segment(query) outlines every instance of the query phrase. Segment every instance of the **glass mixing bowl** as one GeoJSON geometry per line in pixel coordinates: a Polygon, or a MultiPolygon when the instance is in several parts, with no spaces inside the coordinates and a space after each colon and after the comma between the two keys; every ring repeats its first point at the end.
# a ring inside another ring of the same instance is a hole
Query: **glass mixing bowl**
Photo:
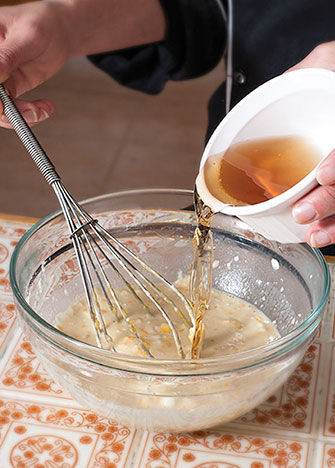
{"type": "MultiPolygon", "coordinates": [[[[74,303],[83,292],[72,246],[69,242],[63,215],[57,212],[43,219],[27,232],[16,247],[10,266],[10,277],[20,322],[37,355],[55,380],[86,408],[125,424],[158,431],[187,431],[211,427],[231,420],[245,413],[269,397],[288,377],[298,364],[316,333],[329,294],[330,278],[326,263],[319,252],[303,244],[280,244],[264,239],[239,219],[223,215],[216,215],[213,220],[214,256],[213,284],[215,288],[229,292],[255,305],[275,322],[282,337],[267,345],[233,355],[197,360],[163,360],[134,357],[96,348],[65,335],[55,327],[56,316],[74,303]]],[[[115,193],[84,201],[83,206],[120,240],[130,243],[145,261],[171,281],[176,280],[179,273],[189,274],[192,255],[192,239],[195,222],[191,192],[182,190],[143,190],[115,193]]]]}

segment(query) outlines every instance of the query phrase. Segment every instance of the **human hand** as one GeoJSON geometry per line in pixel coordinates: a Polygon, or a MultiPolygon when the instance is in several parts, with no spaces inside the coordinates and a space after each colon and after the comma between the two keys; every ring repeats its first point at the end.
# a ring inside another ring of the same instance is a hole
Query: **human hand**
{"type": "MultiPolygon", "coordinates": [[[[9,7],[0,7],[0,82],[6,86],[26,120],[31,125],[44,120],[52,114],[54,107],[51,101],[46,99],[40,99],[32,102],[15,98],[45,81],[58,71],[68,58],[68,49],[59,10],[56,2],[41,1],[9,7]]],[[[2,108],[0,104],[0,127],[11,127],[7,119],[2,113],[2,108]]]]}
{"type": "MultiPolygon", "coordinates": [[[[9,7],[0,7],[0,82],[4,83],[14,98],[35,87],[55,74],[70,57],[114,51],[145,44],[161,41],[166,37],[166,21],[163,9],[158,0],[124,0],[117,2],[109,0],[45,0],[9,7]]],[[[53,104],[48,100],[42,99],[32,102],[16,100],[16,104],[31,125],[47,118],[53,111],[53,104]]],[[[0,104],[0,126],[6,127],[10,126],[5,116],[1,115],[2,108],[0,104]]]]}
{"type": "Polygon", "coordinates": [[[319,167],[316,174],[317,182],[320,184],[313,190],[294,204],[292,212],[296,221],[301,224],[307,224],[312,223],[308,228],[306,234],[306,241],[313,247],[321,248],[328,245],[335,244],[335,153],[333,150],[325,159],[319,167]]]}
{"type": "MultiPolygon", "coordinates": [[[[296,202],[293,206],[292,213],[296,221],[301,224],[310,224],[306,233],[306,242],[312,246],[318,248],[333,244],[335,243],[335,151],[332,151],[324,160],[320,165],[317,171],[316,177],[319,184],[316,188],[296,202]]],[[[305,58],[296,65],[288,70],[289,71],[305,68],[324,68],[335,72],[335,40],[318,46],[305,58]]]]}

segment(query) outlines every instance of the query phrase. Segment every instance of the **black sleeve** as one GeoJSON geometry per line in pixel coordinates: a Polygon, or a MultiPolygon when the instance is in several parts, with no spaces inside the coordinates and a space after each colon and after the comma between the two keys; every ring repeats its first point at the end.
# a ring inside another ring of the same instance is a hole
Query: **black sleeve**
{"type": "Polygon", "coordinates": [[[226,26],[223,8],[219,0],[159,0],[165,13],[167,21],[167,33],[165,41],[161,42],[114,52],[92,55],[88,57],[94,64],[110,75],[118,82],[131,88],[151,94],[158,94],[163,88],[168,80],[180,80],[192,78],[202,75],[213,69],[223,55],[226,42],[226,26]]]}

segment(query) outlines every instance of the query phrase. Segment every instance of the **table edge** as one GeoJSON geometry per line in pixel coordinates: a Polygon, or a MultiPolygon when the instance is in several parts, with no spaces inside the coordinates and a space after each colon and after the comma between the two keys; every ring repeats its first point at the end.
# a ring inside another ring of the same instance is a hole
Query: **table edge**
{"type": "Polygon", "coordinates": [[[5,221],[16,222],[24,224],[34,224],[38,222],[39,220],[39,218],[30,217],[21,215],[17,215],[2,213],[0,211],[0,221],[5,221]]]}

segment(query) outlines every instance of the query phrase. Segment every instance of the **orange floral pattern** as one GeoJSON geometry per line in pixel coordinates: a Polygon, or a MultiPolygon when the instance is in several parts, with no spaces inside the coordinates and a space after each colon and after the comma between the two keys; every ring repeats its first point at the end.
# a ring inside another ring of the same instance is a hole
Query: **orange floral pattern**
{"type": "Polygon", "coordinates": [[[79,439],[79,445],[85,446],[94,445],[94,461],[89,468],[105,468],[110,464],[117,464],[124,458],[132,443],[135,431],[87,411],[73,408],[56,407],[44,404],[33,404],[27,401],[16,401],[3,398],[0,402],[0,448],[3,444],[10,427],[16,435],[21,437],[18,443],[11,447],[10,458],[13,468],[36,468],[39,464],[44,468],[71,468],[76,466],[77,454],[77,448],[65,437],[56,436],[52,434],[52,428],[58,429],[62,428],[70,434],[75,430],[77,434],[82,434],[79,439]],[[28,435],[36,425],[44,432],[40,435],[28,435]],[[97,442],[93,445],[93,438],[97,442]]]}
{"type": "Polygon", "coordinates": [[[324,444],[323,448],[322,461],[322,463],[320,460],[320,468],[334,468],[335,466],[335,446],[333,445],[328,444],[324,444]]]}
{"type": "Polygon", "coordinates": [[[23,468],[31,466],[41,468],[73,468],[76,466],[78,459],[78,451],[72,443],[64,438],[47,435],[48,436],[29,437],[23,440],[22,440],[13,447],[10,456],[10,460],[13,468],[23,468]]]}
{"type": "Polygon", "coordinates": [[[260,426],[285,428],[285,430],[304,432],[310,433],[312,425],[312,417],[314,406],[314,402],[316,391],[316,384],[320,358],[321,344],[315,343],[309,347],[302,361],[295,371],[282,388],[265,403],[236,420],[236,423],[250,424],[260,426]]]}
{"type": "Polygon", "coordinates": [[[181,468],[192,462],[192,467],[203,468],[242,468],[241,461],[247,454],[250,468],[263,468],[271,466],[282,468],[302,468],[306,459],[306,442],[301,442],[277,439],[270,439],[266,437],[257,437],[232,433],[205,431],[200,431],[192,433],[177,435],[160,434],[148,435],[145,447],[143,451],[141,468],[156,468],[161,467],[170,468],[178,466],[178,460],[182,460],[181,468]],[[204,462],[204,458],[211,459],[204,462]]]}
{"type": "MultiPolygon", "coordinates": [[[[115,228],[115,227],[134,224],[143,223],[147,223],[152,221],[156,221],[169,223],[175,217],[173,212],[166,210],[152,210],[144,211],[142,210],[137,212],[133,210],[131,211],[125,210],[116,212],[112,218],[109,214],[100,214],[98,218],[99,222],[107,229],[115,228]]],[[[190,218],[194,220],[194,214],[190,212],[185,213],[185,217],[190,218]]]]}
{"type": "MultiPolygon", "coordinates": [[[[133,223],[144,222],[154,219],[159,220],[168,220],[171,216],[171,212],[152,212],[150,211],[146,213],[140,212],[136,214],[132,212],[125,211],[123,212],[117,212],[113,218],[111,218],[103,215],[98,217],[104,226],[104,227],[108,229],[117,227],[121,225],[128,225],[133,223]]],[[[73,251],[68,251],[68,257],[64,262],[64,258],[57,258],[52,261],[55,266],[60,261],[62,262],[58,270],[54,272],[53,281],[48,290],[48,295],[50,295],[56,291],[60,290],[75,277],[79,274],[79,270],[76,258],[73,251]]],[[[135,237],[132,239],[124,240],[123,244],[127,247],[134,253],[138,255],[148,251],[152,248],[152,244],[145,240],[135,237]]],[[[50,248],[50,254],[57,248],[63,247],[69,243],[68,237],[60,234],[56,236],[57,230],[50,237],[50,244],[53,248],[50,248]]],[[[104,264],[105,260],[99,252],[98,255],[104,264]]]]}
{"type": "Polygon", "coordinates": [[[18,227],[18,223],[12,222],[6,222],[2,221],[1,223],[0,230],[0,237],[4,240],[18,241],[25,233],[31,226],[30,224],[22,224],[18,227]]]}
{"type": "MultiPolygon", "coordinates": [[[[137,212],[127,210],[115,212],[114,216],[110,218],[110,215],[104,214],[99,215],[98,219],[106,229],[110,229],[125,225],[138,224],[139,222],[144,223],[154,220],[167,223],[175,216],[169,211],[153,211],[149,210],[146,212],[141,211],[137,212]]],[[[62,263],[57,271],[54,272],[54,277],[53,282],[50,286],[48,294],[50,294],[61,289],[76,276],[79,274],[77,262],[73,251],[69,251],[67,260],[65,262],[64,257],[52,260],[54,265],[61,261],[62,263]]],[[[45,256],[50,255],[57,249],[61,248],[69,244],[69,239],[68,234],[64,235],[64,229],[54,227],[45,241],[50,244],[50,249],[45,254],[45,256]]],[[[124,244],[134,253],[139,254],[148,251],[152,246],[151,242],[135,238],[130,240],[124,240],[124,244]]],[[[185,217],[190,218],[194,217],[191,212],[186,212],[185,217]]],[[[0,278],[0,293],[1,291],[1,276],[0,278]]],[[[37,232],[36,237],[39,237],[37,232]]]]}
{"type": "Polygon", "coordinates": [[[5,297],[11,294],[11,291],[9,279],[9,275],[6,269],[0,267],[0,294],[1,294],[5,297]]]}
{"type": "Polygon", "coordinates": [[[19,228],[17,224],[9,222],[2,222],[0,228],[0,294],[3,298],[11,296],[11,291],[8,272],[9,270],[9,260],[14,248],[18,241],[30,226],[21,224],[19,228]]]}
{"type": "Polygon", "coordinates": [[[12,328],[14,324],[16,318],[15,317],[15,307],[12,303],[0,302],[0,348],[4,343],[12,328]]]}
{"type": "MultiPolygon", "coordinates": [[[[77,261],[74,255],[62,262],[58,271],[58,275],[54,277],[53,283],[50,287],[48,294],[50,295],[56,291],[61,290],[68,283],[79,274],[79,270],[78,266],[77,261]]],[[[137,239],[139,240],[127,240],[122,243],[129,248],[132,252],[136,254],[140,254],[147,251],[151,248],[151,244],[143,240],[137,239]]],[[[105,261],[101,255],[98,255],[103,262],[105,261]]],[[[60,260],[55,259],[53,264],[55,264],[60,260]]]]}
{"type": "Polygon", "coordinates": [[[6,365],[0,373],[0,388],[8,390],[20,390],[29,393],[36,393],[54,395],[63,398],[70,399],[43,368],[32,349],[31,345],[26,338],[21,334],[11,355],[8,360],[6,365]]]}
{"type": "Polygon", "coordinates": [[[1,243],[0,244],[0,263],[4,263],[7,258],[9,257],[9,250],[5,244],[1,243]]]}
{"type": "MultiPolygon", "coordinates": [[[[335,468],[335,348],[334,283],[332,287],[326,320],[317,336],[317,341],[309,350],[301,364],[286,385],[263,405],[231,425],[233,432],[228,429],[177,435],[163,434],[137,433],[141,451],[135,443],[135,431],[85,410],[73,407],[71,402],[40,365],[27,340],[17,337],[13,328],[15,317],[8,277],[9,260],[14,247],[28,226],[7,222],[0,222],[0,353],[9,348],[2,362],[0,372],[0,466],[6,468],[125,468],[137,453],[140,468],[335,468]],[[320,409],[318,405],[327,393],[327,406],[322,418],[323,431],[319,434],[312,432],[313,414],[320,409]],[[322,352],[326,355],[331,348],[331,361],[322,378],[317,378],[322,340],[326,342],[322,352]],[[309,447],[312,439],[317,440],[318,451],[315,459],[310,458],[309,447]],[[300,440],[289,440],[287,430],[293,435],[295,430],[300,440]],[[325,392],[317,398],[314,406],[315,396],[321,388],[325,392]],[[248,427],[260,434],[248,435],[248,427]],[[83,453],[88,454],[84,463],[80,461],[83,453]]],[[[108,221],[111,227],[134,222],[134,215],[123,211],[113,219],[108,221]]],[[[60,274],[63,282],[69,274],[77,274],[75,263],[70,257],[60,274]]],[[[157,218],[162,222],[168,222],[170,214],[164,211],[147,213],[147,219],[157,218]]],[[[68,238],[59,236],[56,241],[59,247],[68,243],[68,238]]],[[[130,244],[129,248],[148,249],[147,245],[130,244]]],[[[56,243],[55,239],[51,238],[51,247],[56,243]]]]}
{"type": "Polygon", "coordinates": [[[325,414],[324,426],[323,431],[323,435],[333,438],[335,437],[335,381],[334,383],[335,377],[335,371],[334,367],[335,363],[335,345],[332,345],[331,350],[331,357],[329,371],[328,376],[329,374],[328,386],[327,393],[328,391],[327,400],[327,404],[325,414]]]}

